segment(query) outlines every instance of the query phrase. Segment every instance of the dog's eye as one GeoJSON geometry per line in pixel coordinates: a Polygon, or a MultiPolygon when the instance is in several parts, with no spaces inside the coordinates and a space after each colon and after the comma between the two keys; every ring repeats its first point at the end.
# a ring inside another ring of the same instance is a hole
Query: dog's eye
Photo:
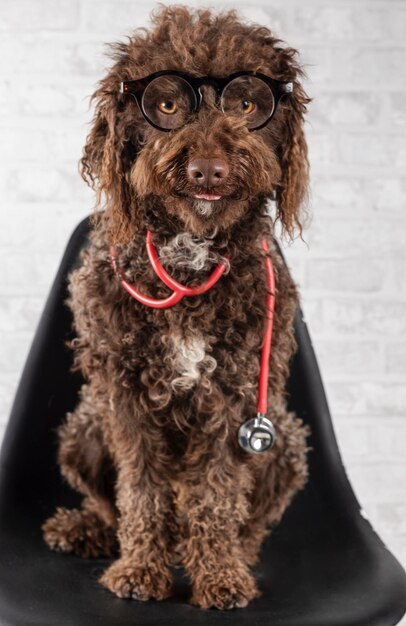
{"type": "Polygon", "coordinates": [[[172,114],[176,113],[177,109],[177,107],[176,103],[170,100],[165,100],[167,101],[161,101],[158,106],[159,109],[162,113],[167,114],[172,114]]]}
{"type": "Polygon", "coordinates": [[[254,102],[248,100],[244,100],[242,103],[242,108],[244,113],[249,114],[253,112],[255,110],[256,106],[254,102]]]}

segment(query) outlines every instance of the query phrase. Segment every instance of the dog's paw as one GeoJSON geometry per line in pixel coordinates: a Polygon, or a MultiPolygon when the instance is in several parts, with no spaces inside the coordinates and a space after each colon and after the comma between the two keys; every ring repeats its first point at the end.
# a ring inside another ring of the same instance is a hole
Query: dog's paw
{"type": "Polygon", "coordinates": [[[58,552],[71,553],[84,558],[110,557],[117,553],[118,545],[115,532],[112,528],[107,527],[97,516],[89,512],[77,509],[66,509],[60,506],[54,515],[45,521],[42,527],[44,539],[51,549],[58,552]]]}
{"type": "Polygon", "coordinates": [[[104,573],[99,580],[101,584],[113,593],[120,598],[131,598],[136,600],[145,601],[150,599],[163,600],[171,595],[172,581],[172,577],[170,571],[164,566],[160,569],[154,567],[154,572],[146,566],[140,566],[129,559],[121,558],[109,567],[104,573]]]}
{"type": "Polygon", "coordinates": [[[246,607],[250,601],[260,596],[261,594],[256,585],[255,580],[248,572],[243,572],[235,573],[231,571],[217,573],[215,576],[211,574],[199,577],[200,582],[195,584],[193,588],[193,594],[190,603],[205,608],[216,608],[222,610],[226,610],[246,607]]]}

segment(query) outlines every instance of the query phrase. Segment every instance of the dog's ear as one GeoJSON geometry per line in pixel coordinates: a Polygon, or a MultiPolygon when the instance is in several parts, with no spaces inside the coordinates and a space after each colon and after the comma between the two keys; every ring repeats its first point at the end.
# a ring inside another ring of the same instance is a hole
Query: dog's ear
{"type": "MultiPolygon", "coordinates": [[[[308,150],[304,130],[304,115],[307,110],[306,106],[311,100],[304,91],[301,85],[297,80],[293,80],[293,93],[284,97],[285,111],[285,137],[280,148],[280,162],[282,173],[280,184],[276,187],[275,198],[278,215],[284,230],[292,239],[296,226],[302,232],[302,218],[305,213],[308,200],[309,173],[308,150]]],[[[303,71],[296,69],[297,73],[304,75],[303,71]]]]}
{"type": "Polygon", "coordinates": [[[132,187],[129,183],[130,170],[138,149],[133,136],[128,138],[128,127],[124,122],[123,118],[125,106],[119,93],[119,79],[115,80],[110,75],[105,81],[101,81],[100,86],[91,97],[91,103],[96,103],[94,116],[91,125],[91,129],[87,137],[79,167],[82,178],[96,193],[96,209],[104,209],[104,213],[97,212],[94,216],[95,224],[101,219],[105,220],[112,242],[124,242],[128,241],[131,223],[136,219],[137,212],[136,208],[137,200],[132,187]]]}

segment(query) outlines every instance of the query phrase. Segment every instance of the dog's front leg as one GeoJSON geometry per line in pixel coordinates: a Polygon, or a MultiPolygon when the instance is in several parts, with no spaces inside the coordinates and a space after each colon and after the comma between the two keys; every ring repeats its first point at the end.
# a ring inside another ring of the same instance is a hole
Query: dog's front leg
{"type": "Polygon", "coordinates": [[[250,600],[261,595],[243,557],[238,532],[247,519],[250,512],[246,495],[252,487],[252,477],[247,467],[238,463],[230,451],[217,449],[215,456],[196,476],[200,473],[199,479],[184,485],[183,498],[183,506],[187,513],[189,526],[189,535],[185,548],[184,566],[192,582],[193,590],[191,602],[204,608],[215,607],[219,609],[228,609],[246,606],[250,600]]]}
{"type": "Polygon", "coordinates": [[[172,577],[170,569],[169,541],[167,521],[170,517],[172,502],[171,492],[167,480],[164,466],[165,450],[157,432],[152,440],[148,426],[141,427],[134,422],[125,428],[115,422],[113,432],[115,457],[118,473],[116,489],[117,504],[120,514],[119,518],[118,535],[120,547],[120,558],[105,571],[99,582],[119,597],[145,601],[151,598],[161,600],[171,595],[172,577]]]}

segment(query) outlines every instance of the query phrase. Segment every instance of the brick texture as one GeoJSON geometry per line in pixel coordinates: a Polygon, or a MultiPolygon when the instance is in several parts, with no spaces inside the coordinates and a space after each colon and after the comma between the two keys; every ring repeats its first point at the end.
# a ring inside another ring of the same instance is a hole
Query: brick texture
{"type": "MultiPolygon", "coordinates": [[[[299,239],[284,252],[302,293],[303,305],[324,379],[338,440],[350,479],[369,519],[392,551],[406,565],[406,187],[406,79],[406,8],[403,1],[295,0],[264,2],[247,7],[243,2],[221,2],[218,7],[237,7],[249,20],[265,23],[290,45],[299,49],[308,76],[304,85],[312,98],[307,127],[312,173],[311,221],[305,233],[306,245],[299,239]]],[[[13,0],[0,8],[0,192],[1,196],[0,246],[3,270],[0,275],[0,427],[4,428],[14,393],[45,298],[71,230],[93,207],[93,197],[77,175],[77,164],[91,117],[87,100],[109,61],[104,56],[104,42],[122,40],[133,28],[146,25],[153,3],[105,0],[13,0]]]]}

